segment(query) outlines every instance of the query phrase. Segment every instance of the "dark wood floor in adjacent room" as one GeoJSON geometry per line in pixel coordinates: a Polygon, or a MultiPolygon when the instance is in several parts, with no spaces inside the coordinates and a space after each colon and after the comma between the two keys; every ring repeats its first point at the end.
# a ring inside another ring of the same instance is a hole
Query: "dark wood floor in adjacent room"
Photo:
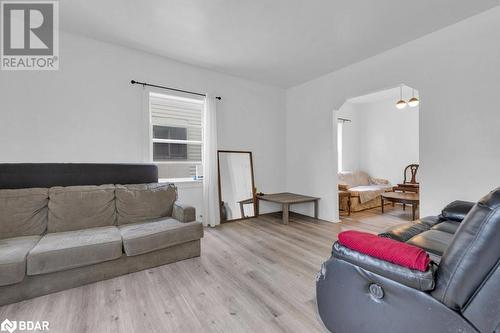
{"type": "Polygon", "coordinates": [[[315,306],[315,275],[323,261],[330,256],[331,246],[340,231],[352,229],[378,233],[386,227],[408,221],[408,215],[397,206],[389,209],[385,215],[380,215],[377,209],[342,218],[343,222],[337,224],[325,222],[298,215],[290,215],[290,225],[280,225],[280,214],[264,215],[258,218],[225,224],[216,228],[206,228],[203,240],[201,257],[143,271],[7,306],[0,307],[0,317],[12,320],[49,320],[51,332],[263,332],[324,332],[316,317],[315,306]]]}

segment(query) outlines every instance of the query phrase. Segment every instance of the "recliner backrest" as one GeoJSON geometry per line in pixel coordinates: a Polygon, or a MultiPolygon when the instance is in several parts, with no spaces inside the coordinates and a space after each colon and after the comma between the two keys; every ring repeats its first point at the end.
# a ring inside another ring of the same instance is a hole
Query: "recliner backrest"
{"type": "Polygon", "coordinates": [[[478,292],[483,283],[495,268],[500,258],[500,188],[497,188],[481,199],[471,210],[462,222],[451,243],[443,255],[437,272],[436,287],[432,294],[437,299],[455,310],[462,310],[474,293],[478,292]]]}

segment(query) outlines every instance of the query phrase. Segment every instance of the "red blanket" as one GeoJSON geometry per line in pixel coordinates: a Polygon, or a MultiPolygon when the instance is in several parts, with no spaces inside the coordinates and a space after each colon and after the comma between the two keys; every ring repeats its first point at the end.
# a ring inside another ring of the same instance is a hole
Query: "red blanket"
{"type": "Polygon", "coordinates": [[[370,256],[402,266],[421,271],[426,271],[430,261],[429,255],[421,248],[387,238],[379,237],[372,234],[356,231],[346,231],[340,233],[338,236],[338,240],[340,244],[353,250],[366,254],[370,256]]]}

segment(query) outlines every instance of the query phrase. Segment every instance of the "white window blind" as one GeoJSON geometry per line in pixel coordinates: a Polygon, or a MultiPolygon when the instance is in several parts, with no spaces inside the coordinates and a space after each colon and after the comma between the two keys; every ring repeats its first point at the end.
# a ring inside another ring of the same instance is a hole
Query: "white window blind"
{"type": "Polygon", "coordinates": [[[150,93],[149,98],[149,105],[151,117],[151,149],[152,161],[158,164],[160,178],[192,178],[196,177],[196,167],[202,164],[203,113],[204,107],[204,100],[191,99],[155,93],[150,93]]]}

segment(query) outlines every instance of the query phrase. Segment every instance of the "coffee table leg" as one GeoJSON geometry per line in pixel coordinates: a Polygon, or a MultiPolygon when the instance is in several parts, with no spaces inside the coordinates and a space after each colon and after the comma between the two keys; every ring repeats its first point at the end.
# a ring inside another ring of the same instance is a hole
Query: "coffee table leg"
{"type": "Polygon", "coordinates": [[[382,215],[384,212],[384,199],[385,198],[381,197],[381,207],[382,215]]]}
{"type": "Polygon", "coordinates": [[[289,222],[289,204],[283,204],[283,213],[282,218],[283,224],[287,225],[289,222]]]}
{"type": "Polygon", "coordinates": [[[413,221],[415,220],[416,206],[414,203],[412,206],[412,221],[413,221]]]}
{"type": "Polygon", "coordinates": [[[314,203],[314,215],[315,219],[318,219],[318,200],[315,200],[314,203]]]}

